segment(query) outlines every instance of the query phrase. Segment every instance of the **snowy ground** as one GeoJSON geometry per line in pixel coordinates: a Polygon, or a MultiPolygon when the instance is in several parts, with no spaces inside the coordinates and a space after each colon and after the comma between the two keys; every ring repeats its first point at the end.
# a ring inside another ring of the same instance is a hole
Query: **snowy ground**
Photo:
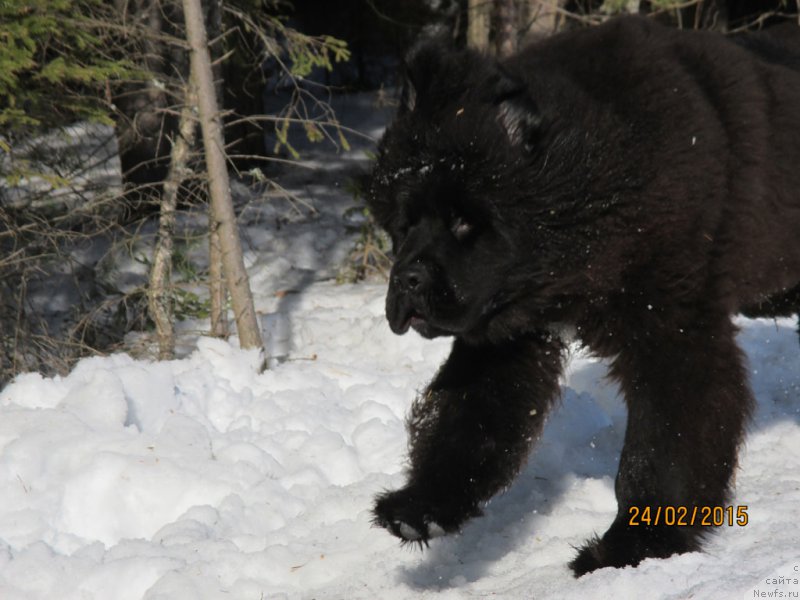
{"type": "Polygon", "coordinates": [[[758,409],[737,475],[734,505],[748,505],[749,523],[744,527],[723,527],[709,539],[705,552],[645,562],[637,568],[602,570],[576,581],[565,566],[577,546],[594,532],[602,533],[615,515],[613,480],[624,431],[625,412],[614,388],[602,380],[603,365],[576,352],[564,382],[564,395],[526,469],[511,488],[488,505],[485,517],[469,524],[459,536],[434,541],[425,553],[400,548],[394,537],[370,525],[370,506],[376,492],[403,484],[404,416],[415,393],[424,386],[448,351],[448,340],[424,341],[413,333],[393,337],[383,319],[383,284],[337,285],[330,279],[353,239],[344,235],[341,213],[348,205],[347,195],[329,181],[299,189],[316,208],[283,220],[262,210],[246,221],[247,260],[262,321],[281,360],[265,373],[257,374],[258,357],[229,343],[201,337],[187,358],[159,364],[121,355],[83,360],[67,377],[47,379],[35,373],[21,375],[0,394],[0,599],[194,600],[474,598],[800,598],[800,524],[797,519],[800,491],[800,353],[794,320],[741,320],[740,341],[747,352],[758,409]]]}

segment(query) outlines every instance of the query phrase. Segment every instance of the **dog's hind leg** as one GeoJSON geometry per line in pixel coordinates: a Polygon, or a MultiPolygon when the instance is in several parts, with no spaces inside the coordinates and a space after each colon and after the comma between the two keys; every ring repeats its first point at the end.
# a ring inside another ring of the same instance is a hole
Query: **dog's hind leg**
{"type": "Polygon", "coordinates": [[[620,382],[628,407],[628,423],[616,483],[618,511],[615,521],[603,536],[588,543],[570,565],[577,576],[602,567],[633,565],[648,557],[663,557],[698,549],[703,532],[710,531],[708,516],[725,510],[731,478],[737,461],[737,450],[754,403],[746,379],[742,355],[734,340],[735,329],[727,316],[710,311],[683,324],[664,327],[643,328],[629,338],[612,364],[612,373],[620,382]]]}

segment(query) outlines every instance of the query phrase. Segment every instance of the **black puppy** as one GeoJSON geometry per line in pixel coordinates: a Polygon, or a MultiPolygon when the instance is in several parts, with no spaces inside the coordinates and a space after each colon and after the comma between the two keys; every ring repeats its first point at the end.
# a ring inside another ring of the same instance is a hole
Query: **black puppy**
{"type": "Polygon", "coordinates": [[[426,543],[430,537],[456,531],[517,474],[558,393],[566,330],[597,354],[609,358],[630,412],[616,483],[618,516],[602,538],[590,540],[570,565],[578,575],[606,566],[634,565],[647,557],[665,557],[699,548],[701,526],[630,525],[631,508],[702,510],[725,505],[740,443],[753,403],[730,315],[746,308],[751,314],[796,311],[800,305],[800,28],[734,38],[706,32],[678,32],[638,18],[624,18],[595,28],[557,35],[499,63],[471,51],[454,51],[432,42],[411,55],[401,109],[381,142],[368,200],[378,222],[390,233],[396,251],[385,311],[393,331],[401,335],[411,327],[426,337],[455,336],[452,354],[409,414],[410,466],[406,487],[380,496],[375,507],[376,522],[404,540],[426,543]]]}

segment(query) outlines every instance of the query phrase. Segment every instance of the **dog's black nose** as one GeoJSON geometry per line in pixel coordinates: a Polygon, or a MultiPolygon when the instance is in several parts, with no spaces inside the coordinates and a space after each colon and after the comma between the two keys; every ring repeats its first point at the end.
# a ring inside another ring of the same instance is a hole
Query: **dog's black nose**
{"type": "Polygon", "coordinates": [[[401,272],[395,274],[393,278],[393,282],[399,290],[409,293],[417,293],[429,286],[431,277],[426,268],[421,263],[415,263],[402,270],[401,272]]]}

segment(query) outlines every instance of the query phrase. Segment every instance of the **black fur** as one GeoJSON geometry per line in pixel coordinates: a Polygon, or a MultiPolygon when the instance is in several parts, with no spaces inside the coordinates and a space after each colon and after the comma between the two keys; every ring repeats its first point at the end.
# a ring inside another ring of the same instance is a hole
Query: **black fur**
{"type": "Polygon", "coordinates": [[[700,548],[701,528],[627,526],[629,506],[713,506],[725,504],[740,442],[754,403],[730,316],[743,309],[750,314],[790,314],[800,307],[800,28],[731,39],[709,32],[678,32],[638,18],[623,18],[595,28],[559,35],[533,46],[499,64],[472,51],[452,51],[435,42],[422,46],[410,56],[403,106],[381,142],[368,199],[374,215],[394,240],[395,257],[387,299],[387,319],[397,334],[412,327],[425,337],[455,336],[452,354],[410,413],[410,476],[405,488],[378,497],[374,520],[401,538],[422,544],[435,535],[457,531],[467,519],[480,514],[481,503],[508,485],[521,466],[557,393],[563,355],[562,331],[569,328],[598,355],[609,358],[630,412],[616,485],[619,515],[604,536],[589,541],[571,564],[577,576],[604,566],[634,565],[647,557],[663,557],[700,548]]]}

